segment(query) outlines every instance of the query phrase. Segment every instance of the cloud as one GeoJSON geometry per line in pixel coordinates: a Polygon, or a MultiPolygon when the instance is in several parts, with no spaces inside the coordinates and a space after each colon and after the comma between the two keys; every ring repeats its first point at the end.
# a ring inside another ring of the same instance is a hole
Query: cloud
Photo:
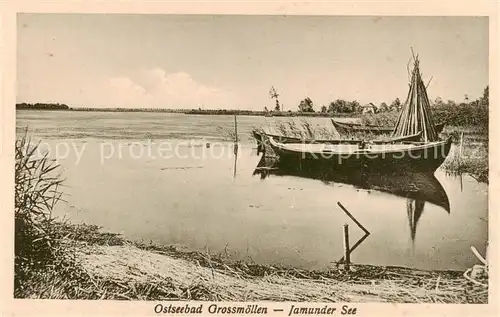
{"type": "Polygon", "coordinates": [[[116,107],[124,106],[128,107],[128,106],[141,104],[144,100],[147,95],[146,90],[140,86],[134,83],[130,78],[126,77],[116,77],[114,78],[110,78],[107,84],[108,86],[106,90],[109,94],[105,99],[107,102],[105,103],[113,103],[116,107]]]}
{"type": "Polygon", "coordinates": [[[118,107],[161,108],[195,108],[203,105],[207,108],[219,108],[230,107],[232,103],[232,93],[224,89],[206,86],[194,80],[190,74],[184,72],[166,73],[163,69],[155,68],[141,71],[137,78],[123,77],[117,77],[109,78],[105,84],[104,94],[107,94],[106,102],[109,106],[118,107]]]}

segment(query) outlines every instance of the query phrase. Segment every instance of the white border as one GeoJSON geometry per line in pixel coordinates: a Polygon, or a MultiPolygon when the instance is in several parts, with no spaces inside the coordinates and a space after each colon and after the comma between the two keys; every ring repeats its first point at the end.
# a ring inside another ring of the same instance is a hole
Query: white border
{"type": "MultiPolygon", "coordinates": [[[[55,12],[88,13],[192,14],[259,14],[272,15],[276,14],[301,15],[360,15],[411,16],[415,15],[436,16],[489,16],[490,20],[490,118],[490,181],[489,222],[490,246],[489,250],[490,268],[490,301],[489,305],[375,304],[350,304],[358,308],[357,316],[384,316],[391,315],[424,316],[440,315],[453,316],[489,316],[498,315],[498,274],[496,267],[498,256],[497,244],[499,223],[498,212],[498,182],[498,148],[496,147],[499,122],[498,99],[498,1],[454,1],[450,0],[437,2],[417,1],[359,1],[303,2],[253,1],[249,2],[205,1],[178,2],[164,1],[97,1],[93,0],[61,1],[9,1],[0,4],[0,56],[1,60],[0,73],[0,81],[2,106],[0,110],[0,136],[3,150],[0,154],[0,222],[2,226],[0,233],[3,243],[1,248],[0,293],[0,314],[7,316],[56,316],[60,315],[89,316],[117,315],[130,316],[151,316],[156,315],[153,310],[155,302],[24,300],[13,300],[13,145],[15,134],[16,30],[16,13],[22,12],[43,13],[55,12]]],[[[285,303],[261,303],[268,306],[270,311],[275,307],[282,307],[285,303]]]]}

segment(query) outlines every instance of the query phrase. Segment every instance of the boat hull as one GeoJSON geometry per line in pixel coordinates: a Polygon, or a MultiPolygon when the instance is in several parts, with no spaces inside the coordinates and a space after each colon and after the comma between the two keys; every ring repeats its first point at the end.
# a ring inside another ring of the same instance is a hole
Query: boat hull
{"type": "MultiPolygon", "coordinates": [[[[360,144],[366,141],[359,139],[303,139],[294,137],[273,135],[272,134],[264,133],[253,131],[253,135],[256,140],[262,142],[267,138],[271,137],[281,143],[302,143],[307,144],[311,143],[322,144],[360,144]]],[[[421,132],[416,134],[407,136],[392,138],[370,141],[379,144],[389,143],[418,141],[421,136],[421,132]]]]}
{"type": "Polygon", "coordinates": [[[266,155],[270,155],[273,152],[271,147],[269,147],[269,139],[272,138],[278,141],[278,142],[286,144],[291,143],[297,143],[310,144],[314,143],[319,144],[348,144],[357,145],[363,143],[363,140],[355,139],[323,139],[325,140],[317,139],[319,140],[313,139],[309,140],[292,137],[274,135],[253,130],[252,133],[257,143],[257,153],[266,153],[266,155]]]}
{"type": "Polygon", "coordinates": [[[315,151],[301,151],[289,148],[284,144],[278,143],[271,138],[270,143],[273,150],[279,157],[279,165],[289,168],[307,168],[307,165],[322,166],[338,170],[355,169],[380,172],[401,171],[433,172],[444,162],[451,148],[451,137],[445,141],[435,142],[431,144],[425,144],[418,146],[386,151],[373,151],[367,150],[338,152],[328,151],[319,152],[315,151]]]}
{"type": "MultiPolygon", "coordinates": [[[[339,134],[360,133],[369,133],[377,135],[385,134],[389,134],[393,132],[394,127],[383,126],[371,125],[362,125],[358,123],[347,123],[341,122],[331,119],[332,123],[339,134]]],[[[444,123],[440,123],[435,125],[436,133],[441,133],[444,127],[444,123]]]]}

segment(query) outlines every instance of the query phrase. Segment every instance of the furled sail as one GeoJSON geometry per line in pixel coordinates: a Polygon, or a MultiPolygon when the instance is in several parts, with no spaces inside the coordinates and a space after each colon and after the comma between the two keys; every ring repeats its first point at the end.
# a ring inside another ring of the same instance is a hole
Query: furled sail
{"type": "Polygon", "coordinates": [[[392,134],[394,137],[412,135],[422,131],[422,141],[426,142],[430,142],[438,140],[438,134],[436,131],[430,107],[430,103],[427,95],[426,88],[422,80],[419,65],[418,55],[414,59],[414,63],[408,95],[392,134]]]}

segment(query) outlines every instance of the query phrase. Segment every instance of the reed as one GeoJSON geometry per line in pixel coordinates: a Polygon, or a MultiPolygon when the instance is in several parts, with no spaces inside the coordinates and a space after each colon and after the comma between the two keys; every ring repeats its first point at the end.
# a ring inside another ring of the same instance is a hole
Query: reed
{"type": "Polygon", "coordinates": [[[236,133],[234,127],[219,126],[215,128],[217,133],[224,141],[234,141],[236,138],[236,133]]]}
{"type": "Polygon", "coordinates": [[[396,123],[398,118],[399,112],[393,111],[389,112],[382,112],[375,114],[366,113],[361,115],[360,120],[362,124],[367,125],[391,126],[395,126],[396,123]]]}
{"type": "MultiPolygon", "coordinates": [[[[299,138],[304,139],[338,139],[339,137],[338,133],[331,127],[329,128],[325,126],[314,124],[311,121],[304,118],[301,118],[297,123],[297,120],[276,121],[271,128],[279,134],[283,136],[299,138]]],[[[254,130],[263,131],[262,127],[254,128],[254,130]]]]}
{"type": "Polygon", "coordinates": [[[75,247],[82,238],[87,243],[98,245],[104,242],[109,245],[124,242],[117,235],[98,232],[98,228],[94,226],[82,226],[69,224],[62,219],[57,219],[52,215],[57,202],[64,200],[62,190],[64,181],[61,176],[60,166],[48,156],[48,152],[42,152],[39,147],[39,143],[34,143],[28,135],[27,130],[15,141],[15,245],[14,298],[87,298],[82,293],[96,288],[94,282],[78,263],[75,252],[75,247]]]}
{"type": "Polygon", "coordinates": [[[25,286],[25,281],[29,280],[33,273],[55,264],[61,251],[61,246],[54,230],[54,220],[52,212],[56,203],[63,198],[60,189],[63,181],[58,174],[59,165],[48,157],[48,153],[40,153],[38,144],[34,144],[28,136],[26,131],[15,143],[15,289],[17,293],[22,293],[25,286]]]}

